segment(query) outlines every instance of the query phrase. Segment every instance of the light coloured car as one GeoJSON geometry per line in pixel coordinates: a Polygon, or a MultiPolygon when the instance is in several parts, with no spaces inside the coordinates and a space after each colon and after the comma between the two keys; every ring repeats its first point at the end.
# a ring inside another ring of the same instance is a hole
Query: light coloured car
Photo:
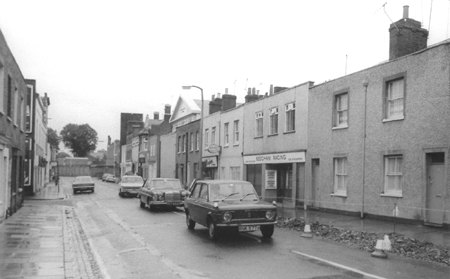
{"type": "Polygon", "coordinates": [[[114,175],[110,174],[108,174],[105,178],[105,182],[108,182],[117,183],[117,179],[114,175]]]}
{"type": "Polygon", "coordinates": [[[95,183],[90,176],[76,176],[72,184],[73,194],[74,194],[78,193],[76,192],[89,191],[93,193],[95,189],[95,183]]]}
{"type": "Polygon", "coordinates": [[[145,185],[139,191],[140,207],[144,208],[148,205],[151,211],[157,206],[161,206],[170,207],[174,208],[183,206],[185,197],[190,193],[184,189],[179,179],[169,178],[155,178],[146,181],[145,185]]]}
{"type": "Polygon", "coordinates": [[[138,192],[144,184],[144,180],[141,176],[133,175],[127,175],[123,176],[120,182],[119,195],[121,197],[136,197],[138,193],[138,192]]]}

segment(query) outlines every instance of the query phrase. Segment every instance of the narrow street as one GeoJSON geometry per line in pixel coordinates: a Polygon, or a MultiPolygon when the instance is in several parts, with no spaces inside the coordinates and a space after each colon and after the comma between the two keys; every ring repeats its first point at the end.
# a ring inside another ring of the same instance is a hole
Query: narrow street
{"type": "Polygon", "coordinates": [[[367,252],[347,248],[319,239],[307,239],[299,237],[298,233],[284,229],[277,229],[271,241],[263,240],[259,232],[227,235],[215,242],[208,240],[206,228],[197,225],[193,232],[186,229],[184,213],[182,209],[174,211],[162,209],[153,212],[147,209],[140,209],[138,200],[133,198],[119,198],[118,193],[118,185],[97,180],[95,193],[84,193],[72,195],[71,178],[62,178],[61,183],[67,198],[72,200],[74,218],[79,220],[87,241],[90,247],[90,256],[96,260],[99,271],[105,278],[443,278],[450,270],[446,267],[390,256],[389,260],[372,258],[367,252]]]}

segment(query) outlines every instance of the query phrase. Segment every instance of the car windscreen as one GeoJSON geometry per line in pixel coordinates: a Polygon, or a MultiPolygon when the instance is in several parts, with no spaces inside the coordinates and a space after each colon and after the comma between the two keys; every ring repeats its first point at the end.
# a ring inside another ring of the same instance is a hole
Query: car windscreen
{"type": "Polygon", "coordinates": [[[258,197],[256,193],[252,184],[248,183],[236,183],[226,183],[210,184],[210,200],[217,201],[227,199],[241,199],[246,196],[251,195],[255,197],[258,197]]]}
{"type": "Polygon", "coordinates": [[[75,182],[80,183],[91,183],[92,181],[91,177],[76,177],[75,182]]]}
{"type": "Polygon", "coordinates": [[[149,182],[149,186],[150,188],[163,189],[172,189],[176,190],[183,189],[179,180],[152,180],[149,182]]]}
{"type": "Polygon", "coordinates": [[[123,177],[122,179],[122,183],[143,183],[143,181],[142,177],[138,176],[133,176],[135,177],[123,177]]]}

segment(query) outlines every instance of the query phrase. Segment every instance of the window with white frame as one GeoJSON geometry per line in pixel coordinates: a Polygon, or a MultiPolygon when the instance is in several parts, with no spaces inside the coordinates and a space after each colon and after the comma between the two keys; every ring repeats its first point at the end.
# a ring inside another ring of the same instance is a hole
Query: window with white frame
{"type": "Polygon", "coordinates": [[[231,179],[234,180],[241,180],[241,176],[240,167],[237,167],[233,166],[235,167],[230,167],[231,179]]]}
{"type": "Polygon", "coordinates": [[[256,123],[255,128],[255,137],[262,137],[263,135],[263,113],[261,110],[260,112],[256,112],[255,115],[256,123]]]}
{"type": "Polygon", "coordinates": [[[26,119],[25,122],[25,131],[28,132],[32,132],[32,122],[33,120],[31,112],[32,112],[32,108],[33,102],[32,104],[33,96],[33,86],[31,85],[27,85],[26,105],[25,112],[26,119]]]}
{"type": "Polygon", "coordinates": [[[200,140],[199,133],[197,130],[196,134],[196,138],[195,142],[196,142],[195,150],[197,150],[198,152],[200,145],[200,140]]]}
{"type": "Polygon", "coordinates": [[[155,156],[156,154],[156,148],[155,144],[151,144],[150,147],[149,155],[151,156],[155,156]]]}
{"type": "Polygon", "coordinates": [[[228,123],[224,123],[224,146],[228,146],[229,144],[229,123],[227,122],[228,123]]]}
{"type": "Polygon", "coordinates": [[[4,113],[4,101],[5,97],[4,84],[4,67],[0,59],[0,113],[4,113]]]}
{"type": "Polygon", "coordinates": [[[384,189],[384,195],[402,196],[402,179],[403,175],[402,171],[402,167],[403,155],[388,155],[390,156],[385,156],[384,161],[385,166],[384,189]]]}
{"type": "Polygon", "coordinates": [[[348,127],[348,93],[341,93],[343,94],[339,94],[335,95],[334,100],[334,109],[335,113],[334,118],[334,123],[333,127],[348,127]]]}
{"type": "Polygon", "coordinates": [[[338,158],[334,158],[334,193],[335,195],[339,195],[346,196],[347,194],[347,158],[345,157],[340,157],[338,158]]]}
{"type": "Polygon", "coordinates": [[[235,120],[233,123],[233,143],[234,145],[238,145],[239,143],[240,138],[239,131],[239,120],[235,120]]]}
{"type": "Polygon", "coordinates": [[[295,131],[295,103],[293,102],[285,105],[286,119],[285,132],[288,132],[295,131]]]}
{"type": "Polygon", "coordinates": [[[405,92],[404,77],[392,80],[386,82],[385,87],[386,85],[385,92],[385,119],[388,120],[404,119],[404,108],[405,92]]]}
{"type": "Polygon", "coordinates": [[[10,76],[8,74],[7,83],[7,91],[6,98],[7,106],[6,115],[10,118],[12,119],[13,117],[13,98],[14,96],[12,90],[12,80],[10,76]]]}
{"type": "Polygon", "coordinates": [[[270,134],[273,135],[278,134],[278,108],[276,107],[269,109],[270,119],[270,134]]]}
{"type": "Polygon", "coordinates": [[[212,127],[211,130],[211,144],[215,144],[216,128],[217,127],[212,127]]]}
{"type": "Polygon", "coordinates": [[[195,142],[194,141],[194,133],[190,133],[190,151],[193,151],[194,149],[195,142]]]}
{"type": "Polygon", "coordinates": [[[186,135],[183,135],[182,138],[182,151],[183,153],[186,152],[186,135]]]}
{"type": "Polygon", "coordinates": [[[19,98],[20,98],[18,89],[19,88],[15,87],[14,92],[14,98],[13,96],[14,102],[13,101],[14,106],[14,110],[13,108],[14,114],[13,118],[14,120],[13,122],[17,127],[19,123],[20,113],[20,109],[19,105],[20,101],[19,98]]]}
{"type": "Polygon", "coordinates": [[[23,95],[21,98],[20,107],[20,126],[21,130],[24,130],[25,128],[25,103],[23,95]]]}
{"type": "Polygon", "coordinates": [[[178,153],[181,153],[182,147],[181,136],[179,136],[178,139],[178,148],[177,149],[178,153]]]}
{"type": "Polygon", "coordinates": [[[205,149],[208,148],[209,144],[209,129],[205,129],[204,143],[204,147],[205,149]]]}

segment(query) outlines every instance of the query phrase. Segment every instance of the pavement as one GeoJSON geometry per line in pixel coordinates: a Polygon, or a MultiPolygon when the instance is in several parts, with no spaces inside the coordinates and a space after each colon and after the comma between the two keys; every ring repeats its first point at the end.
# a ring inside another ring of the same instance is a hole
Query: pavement
{"type": "Polygon", "coordinates": [[[86,240],[70,201],[65,201],[65,194],[54,183],[50,183],[36,195],[31,197],[26,197],[22,207],[12,216],[0,223],[0,278],[4,279],[33,278],[51,279],[62,278],[101,278],[101,275],[95,273],[95,263],[92,262],[86,240]]]}
{"type": "MultiPolygon", "coordinates": [[[[31,278],[102,278],[91,252],[85,235],[70,201],[59,187],[50,182],[39,194],[26,198],[22,208],[12,216],[0,223],[0,277],[6,279],[31,278]]],[[[311,223],[317,221],[322,224],[332,225],[336,227],[359,231],[382,233],[389,233],[394,232],[419,240],[431,242],[440,246],[450,247],[450,229],[430,227],[414,223],[409,224],[386,221],[343,215],[308,210],[306,214],[307,220],[311,223]]],[[[301,209],[291,209],[283,208],[279,215],[286,217],[304,218],[306,213],[301,209]]]]}

